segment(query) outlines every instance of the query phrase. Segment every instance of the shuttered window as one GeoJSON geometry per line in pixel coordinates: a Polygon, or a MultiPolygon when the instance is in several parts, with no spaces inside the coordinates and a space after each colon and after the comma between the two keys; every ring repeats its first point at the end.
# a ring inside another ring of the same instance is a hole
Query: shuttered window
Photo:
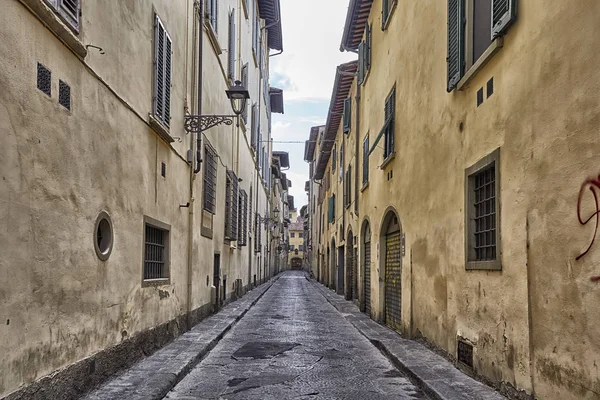
{"type": "Polygon", "coordinates": [[[344,169],[343,171],[344,165],[344,147],[342,144],[340,150],[339,173],[339,177],[340,181],[342,181],[344,176],[344,169]]]}
{"type": "Polygon", "coordinates": [[[260,214],[257,213],[256,217],[255,218],[255,236],[256,234],[255,243],[255,253],[260,253],[262,248],[262,233],[260,220],[261,218],[260,214]]]}
{"type": "Polygon", "coordinates": [[[208,144],[205,145],[204,160],[203,194],[203,209],[213,214],[216,214],[216,193],[217,171],[217,155],[213,148],[208,144]]]}
{"type": "Polygon", "coordinates": [[[338,145],[334,144],[332,155],[332,162],[331,173],[334,174],[335,174],[337,167],[337,146],[338,145]]]}
{"type": "Polygon", "coordinates": [[[226,178],[225,214],[225,239],[233,241],[238,239],[238,209],[239,205],[238,192],[238,179],[236,175],[232,170],[228,170],[226,178]]]}
{"type": "Polygon", "coordinates": [[[365,30],[365,39],[359,44],[358,51],[359,58],[358,65],[358,83],[363,84],[365,80],[368,71],[369,71],[371,63],[371,26],[367,23],[365,30]]]}
{"type": "Polygon", "coordinates": [[[335,220],[335,195],[332,195],[332,196],[328,198],[328,223],[333,223],[335,220]]]}
{"type": "Polygon", "coordinates": [[[467,2],[473,0],[448,0],[448,16],[447,71],[447,91],[450,92],[456,88],[459,81],[465,74],[467,69],[476,62],[489,46],[492,40],[504,34],[510,26],[516,19],[517,13],[516,0],[489,0],[473,1],[473,7],[467,7],[467,2]],[[465,51],[467,47],[473,49],[468,58],[465,51]],[[466,32],[468,25],[470,30],[466,32]]]}
{"type": "Polygon", "coordinates": [[[71,29],[77,33],[79,33],[80,22],[81,4],[81,0],[45,0],[49,5],[61,18],[71,29]]]}
{"type": "Polygon", "coordinates": [[[154,88],[153,111],[155,118],[161,122],[164,126],[169,127],[171,115],[170,112],[171,103],[170,96],[171,98],[172,44],[171,39],[158,16],[155,14],[154,39],[154,88]]]}
{"type": "Polygon", "coordinates": [[[350,131],[351,125],[351,97],[347,97],[344,102],[343,117],[343,131],[344,133],[348,133],[350,131]]]}
{"type": "Polygon", "coordinates": [[[259,151],[258,150],[257,144],[258,130],[258,112],[257,105],[255,102],[252,106],[251,115],[251,145],[255,152],[259,151]]]}
{"type": "Polygon", "coordinates": [[[362,175],[362,182],[364,186],[369,180],[369,136],[367,135],[363,141],[363,154],[362,175]]]}
{"type": "Polygon", "coordinates": [[[206,2],[206,14],[207,18],[215,33],[218,31],[218,9],[219,7],[218,0],[205,0],[206,2]]]}
{"type": "Polygon", "coordinates": [[[258,56],[258,52],[260,48],[260,23],[257,6],[255,2],[255,13],[253,21],[253,37],[252,48],[255,56],[255,60],[257,60],[258,56]]]}
{"type": "Polygon", "coordinates": [[[344,205],[347,209],[351,204],[352,200],[351,179],[351,175],[352,171],[351,166],[348,166],[348,168],[345,174],[344,185],[344,205]]]}
{"type": "MultiPolygon", "coordinates": [[[[247,63],[243,65],[241,72],[241,78],[242,86],[247,89],[248,89],[248,63],[247,63]]],[[[246,124],[247,124],[248,113],[248,109],[246,105],[247,102],[244,102],[244,107],[242,111],[242,119],[245,125],[246,124]]]]}
{"type": "Polygon", "coordinates": [[[248,228],[250,231],[251,234],[252,232],[252,225],[253,205],[253,192],[252,187],[250,188],[249,197],[248,217],[248,228]]]}
{"type": "Polygon", "coordinates": [[[242,189],[239,196],[239,217],[238,240],[238,246],[247,246],[248,228],[248,197],[246,192],[242,189]]]}
{"type": "Polygon", "coordinates": [[[235,79],[235,49],[236,41],[235,18],[235,10],[232,10],[229,16],[229,31],[228,36],[229,40],[228,47],[228,77],[232,83],[235,79]]]}
{"type": "Polygon", "coordinates": [[[382,30],[385,30],[387,26],[388,21],[391,14],[392,9],[395,4],[396,0],[383,0],[382,3],[382,30]]]}
{"type": "Polygon", "coordinates": [[[395,104],[395,90],[394,88],[387,98],[385,102],[385,109],[384,113],[385,117],[384,130],[384,159],[388,158],[394,151],[394,146],[395,104]]]}

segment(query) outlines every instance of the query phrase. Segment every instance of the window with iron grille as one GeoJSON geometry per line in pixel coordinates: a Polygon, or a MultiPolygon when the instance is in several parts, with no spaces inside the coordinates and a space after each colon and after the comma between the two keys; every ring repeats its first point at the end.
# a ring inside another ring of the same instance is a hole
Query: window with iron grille
{"type": "Polygon", "coordinates": [[[158,15],[155,15],[154,35],[154,82],[153,113],[156,119],[160,121],[165,127],[169,127],[171,118],[170,109],[171,104],[172,62],[172,43],[171,39],[158,15]]]}
{"type": "Polygon", "coordinates": [[[235,10],[232,10],[229,15],[229,38],[228,36],[229,41],[228,46],[228,77],[232,83],[235,79],[235,47],[236,41],[235,18],[235,10]]]}
{"type": "Polygon", "coordinates": [[[500,235],[499,224],[500,220],[499,187],[499,149],[477,163],[466,171],[466,192],[465,196],[466,222],[466,252],[467,258],[466,269],[490,269],[501,270],[500,255],[500,235]]]}
{"type": "Polygon", "coordinates": [[[262,244],[262,239],[261,224],[260,222],[261,218],[260,214],[257,213],[255,217],[255,253],[259,253],[261,252],[262,244]]]}
{"type": "Polygon", "coordinates": [[[44,93],[49,96],[51,96],[51,71],[41,64],[39,62],[37,65],[37,88],[44,93]]]}
{"type": "Polygon", "coordinates": [[[144,240],[145,244],[144,253],[143,281],[164,280],[169,278],[168,262],[169,258],[169,226],[153,220],[149,222],[152,219],[145,217],[145,225],[144,240]]]}
{"type": "Polygon", "coordinates": [[[384,128],[384,160],[394,153],[394,141],[395,99],[395,87],[391,92],[386,99],[385,104],[384,115],[385,119],[384,128]]]}
{"type": "Polygon", "coordinates": [[[457,356],[458,362],[469,368],[473,369],[473,346],[465,341],[459,340],[457,348],[457,356]]]}
{"type": "Polygon", "coordinates": [[[367,184],[369,180],[369,136],[368,133],[363,141],[363,149],[362,180],[363,186],[367,184]]]}
{"type": "Polygon", "coordinates": [[[206,16],[215,33],[218,32],[218,11],[219,5],[218,0],[206,0],[206,4],[205,9],[206,16]]]}
{"type": "Polygon", "coordinates": [[[80,0],[46,0],[46,2],[60,17],[71,29],[77,33],[79,32],[80,21],[80,17],[81,9],[80,0]]]}
{"type": "Polygon", "coordinates": [[[247,246],[248,228],[248,196],[244,189],[240,190],[239,203],[239,217],[238,240],[238,246],[247,246]]]}
{"type": "Polygon", "coordinates": [[[236,175],[232,170],[228,170],[226,178],[225,214],[225,239],[228,240],[233,241],[238,239],[238,209],[239,205],[238,184],[238,179],[236,175]]]}
{"type": "Polygon", "coordinates": [[[60,104],[66,108],[67,110],[71,110],[71,105],[70,86],[61,80],[59,80],[59,104],[60,104]]]}
{"type": "Polygon", "coordinates": [[[204,165],[203,188],[203,209],[215,215],[216,211],[216,194],[217,172],[217,155],[214,149],[207,143],[204,150],[204,165]]]}

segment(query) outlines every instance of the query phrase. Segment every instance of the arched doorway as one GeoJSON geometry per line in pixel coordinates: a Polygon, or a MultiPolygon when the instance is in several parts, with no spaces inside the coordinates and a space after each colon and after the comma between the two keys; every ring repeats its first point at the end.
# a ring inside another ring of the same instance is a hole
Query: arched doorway
{"type": "Polygon", "coordinates": [[[363,293],[361,309],[368,315],[371,316],[371,234],[370,225],[368,221],[363,222],[361,246],[362,245],[361,253],[362,255],[362,273],[363,293]]]}
{"type": "Polygon", "coordinates": [[[354,240],[351,228],[347,234],[346,245],[346,266],[345,264],[346,276],[345,285],[346,287],[345,296],[347,300],[352,300],[355,296],[355,286],[354,282],[356,274],[354,270],[353,244],[354,240]]]}
{"type": "Polygon", "coordinates": [[[382,224],[381,239],[382,256],[384,276],[384,314],[385,324],[398,331],[402,329],[401,318],[402,298],[401,294],[402,284],[401,278],[402,272],[401,237],[401,226],[397,215],[393,210],[389,210],[386,214],[382,224]]]}

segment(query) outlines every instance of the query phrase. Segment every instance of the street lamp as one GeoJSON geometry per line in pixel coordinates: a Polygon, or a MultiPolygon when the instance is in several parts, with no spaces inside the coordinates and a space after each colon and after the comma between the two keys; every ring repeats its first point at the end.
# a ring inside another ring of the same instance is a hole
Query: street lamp
{"type": "Polygon", "coordinates": [[[268,223],[273,223],[277,225],[279,214],[279,210],[276,205],[275,207],[272,212],[273,212],[273,217],[262,217],[259,215],[256,217],[259,218],[259,222],[265,224],[265,228],[268,223]]]}
{"type": "Polygon", "coordinates": [[[232,108],[235,115],[185,115],[184,126],[187,133],[199,133],[218,125],[224,124],[227,125],[232,125],[235,118],[238,118],[245,110],[247,101],[250,97],[248,90],[243,86],[241,81],[236,80],[231,88],[225,91],[228,99],[229,97],[232,108]]]}

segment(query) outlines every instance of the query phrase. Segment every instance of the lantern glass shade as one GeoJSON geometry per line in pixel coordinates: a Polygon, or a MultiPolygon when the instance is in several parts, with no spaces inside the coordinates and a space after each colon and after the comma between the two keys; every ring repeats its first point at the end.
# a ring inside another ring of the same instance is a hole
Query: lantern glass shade
{"type": "Polygon", "coordinates": [[[241,81],[236,80],[233,86],[228,90],[226,90],[226,96],[230,99],[231,105],[233,110],[236,115],[241,115],[245,109],[247,100],[250,98],[249,93],[247,89],[243,87],[241,81]]]}
{"type": "Polygon", "coordinates": [[[274,218],[277,219],[279,215],[279,210],[276,206],[273,210],[274,218]]]}

